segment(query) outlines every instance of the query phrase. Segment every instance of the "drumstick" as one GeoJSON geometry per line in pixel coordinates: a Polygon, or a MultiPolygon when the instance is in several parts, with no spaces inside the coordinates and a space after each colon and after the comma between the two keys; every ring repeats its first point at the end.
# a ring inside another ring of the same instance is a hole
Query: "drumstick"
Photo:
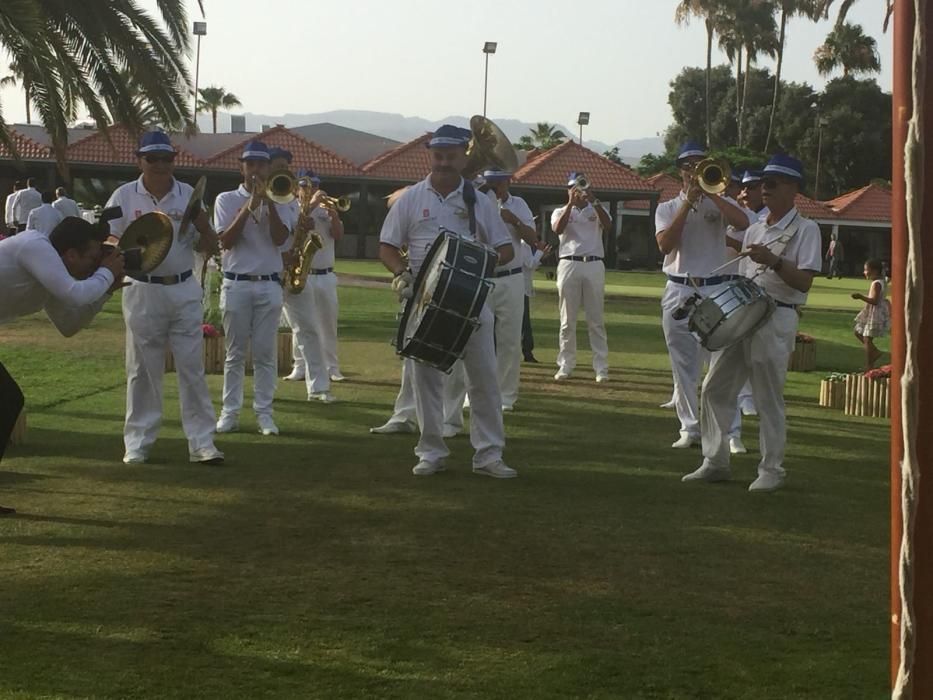
{"type": "Polygon", "coordinates": [[[751,254],[751,250],[747,251],[743,251],[730,260],[714,269],[710,271],[710,276],[714,276],[718,272],[724,269],[738,260],[751,254]]]}

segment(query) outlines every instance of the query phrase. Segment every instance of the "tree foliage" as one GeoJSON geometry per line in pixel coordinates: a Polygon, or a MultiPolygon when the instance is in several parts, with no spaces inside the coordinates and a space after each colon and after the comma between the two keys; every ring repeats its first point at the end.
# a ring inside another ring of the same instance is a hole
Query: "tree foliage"
{"type": "Polygon", "coordinates": [[[210,112],[212,120],[213,133],[217,133],[217,116],[218,110],[222,108],[227,109],[243,106],[241,102],[233,93],[228,93],[224,87],[214,86],[209,86],[198,90],[199,95],[197,107],[198,113],[205,112],[210,112]]]}
{"type": "Polygon", "coordinates": [[[563,143],[568,137],[553,125],[545,122],[543,123],[537,123],[535,127],[529,129],[529,134],[523,135],[514,147],[524,150],[532,150],[536,149],[541,151],[548,150],[563,143]]]}

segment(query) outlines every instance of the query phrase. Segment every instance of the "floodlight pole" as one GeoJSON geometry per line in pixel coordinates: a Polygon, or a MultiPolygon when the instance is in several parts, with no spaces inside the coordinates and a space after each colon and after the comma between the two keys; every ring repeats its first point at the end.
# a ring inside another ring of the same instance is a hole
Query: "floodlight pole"
{"type": "Polygon", "coordinates": [[[486,117],[487,111],[488,77],[489,59],[490,54],[495,54],[497,47],[497,42],[487,42],[484,43],[483,52],[485,56],[484,94],[483,103],[483,117],[486,117]]]}
{"type": "Polygon", "coordinates": [[[196,61],[196,65],[194,87],[192,121],[196,125],[197,117],[198,92],[199,78],[199,71],[200,53],[201,37],[206,34],[206,22],[193,22],[193,32],[197,37],[196,61]]]}

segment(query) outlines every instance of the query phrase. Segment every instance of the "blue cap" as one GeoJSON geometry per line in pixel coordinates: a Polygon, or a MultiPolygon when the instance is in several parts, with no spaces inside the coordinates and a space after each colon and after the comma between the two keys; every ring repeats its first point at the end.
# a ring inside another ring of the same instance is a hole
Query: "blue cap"
{"type": "Polygon", "coordinates": [[[263,142],[256,140],[249,142],[245,147],[240,159],[241,161],[258,160],[269,161],[270,159],[269,149],[263,142]]]}
{"type": "Polygon", "coordinates": [[[316,185],[320,185],[321,179],[316,175],[312,169],[308,168],[299,168],[296,176],[298,180],[306,179],[316,185]]]}
{"type": "Polygon", "coordinates": [[[465,129],[451,125],[446,124],[441,126],[433,133],[431,138],[426,145],[430,148],[437,147],[466,147],[469,143],[472,137],[472,133],[469,129],[465,129]]]}
{"type": "Polygon", "coordinates": [[[486,181],[493,180],[511,179],[512,173],[508,171],[495,169],[488,169],[483,172],[482,176],[486,181]]]}
{"type": "Polygon", "coordinates": [[[567,187],[571,187],[575,186],[576,180],[580,177],[585,177],[584,173],[575,171],[572,171],[568,174],[567,187]]]}
{"type": "Polygon", "coordinates": [[[761,170],[756,169],[754,170],[746,170],[742,178],[742,183],[747,184],[759,182],[761,181],[763,176],[761,170]]]}
{"type": "Polygon", "coordinates": [[[171,142],[169,136],[165,132],[159,131],[150,131],[145,133],[141,136],[138,150],[136,152],[137,155],[154,152],[160,152],[177,153],[171,142]]]}
{"type": "Polygon", "coordinates": [[[691,141],[686,141],[680,148],[676,161],[678,164],[683,160],[690,157],[698,157],[705,158],[707,155],[706,151],[702,146],[695,142],[691,141]]]}
{"type": "Polygon", "coordinates": [[[770,174],[782,175],[796,180],[801,183],[804,177],[803,164],[798,160],[785,154],[775,154],[765,167],[763,172],[765,175],[770,174]]]}
{"type": "Polygon", "coordinates": [[[273,147],[269,149],[269,159],[284,158],[288,164],[291,164],[293,157],[291,152],[286,149],[278,147],[273,147]]]}

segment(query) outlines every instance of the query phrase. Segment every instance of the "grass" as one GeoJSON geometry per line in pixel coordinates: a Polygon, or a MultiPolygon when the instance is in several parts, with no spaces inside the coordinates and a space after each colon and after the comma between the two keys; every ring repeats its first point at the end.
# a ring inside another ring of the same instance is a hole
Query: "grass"
{"type": "MultiPolygon", "coordinates": [[[[557,334],[556,300],[542,276],[533,304],[539,366],[524,365],[518,410],[507,417],[507,461],[521,473],[510,483],[470,475],[467,440],[455,438],[450,471],[436,478],[414,478],[411,436],[371,436],[365,429],[386,419],[398,384],[398,366],[389,347],[396,306],[382,289],[341,286],[340,354],[349,382],[334,388],[342,402],[328,406],[304,402],[304,387],[281,383],[275,407],[282,435],[275,440],[252,433],[252,415],[244,411],[241,433],[217,439],[229,458],[223,469],[189,466],[180,426],[174,374],[166,382],[165,421],[150,464],[133,468],[120,464],[124,402],[123,331],[117,302],[110,304],[91,330],[62,341],[43,318],[29,318],[1,329],[3,361],[25,389],[29,414],[29,444],[9,451],[0,474],[0,502],[16,505],[20,515],[0,521],[0,559],[4,564],[0,626],[0,698],[881,698],[887,690],[888,426],[876,419],[853,418],[815,407],[820,373],[791,373],[786,391],[789,415],[788,486],[774,496],[753,497],[744,490],[754,473],[754,454],[735,460],[736,481],[721,486],[681,485],[678,477],[698,464],[698,453],[669,450],[677,428],[673,413],[656,407],[670,392],[670,374],[658,321],[659,275],[611,273],[607,313],[614,381],[598,386],[582,371],[568,383],[551,382],[557,334]]],[[[819,370],[853,370],[862,359],[850,329],[858,304],[846,296],[864,283],[819,280],[800,330],[816,337],[819,370]]],[[[341,270],[372,275],[374,265],[341,261],[341,270]]],[[[756,420],[746,421],[746,445],[757,447],[756,420]]],[[[221,377],[208,378],[217,402],[221,377]]]]}

